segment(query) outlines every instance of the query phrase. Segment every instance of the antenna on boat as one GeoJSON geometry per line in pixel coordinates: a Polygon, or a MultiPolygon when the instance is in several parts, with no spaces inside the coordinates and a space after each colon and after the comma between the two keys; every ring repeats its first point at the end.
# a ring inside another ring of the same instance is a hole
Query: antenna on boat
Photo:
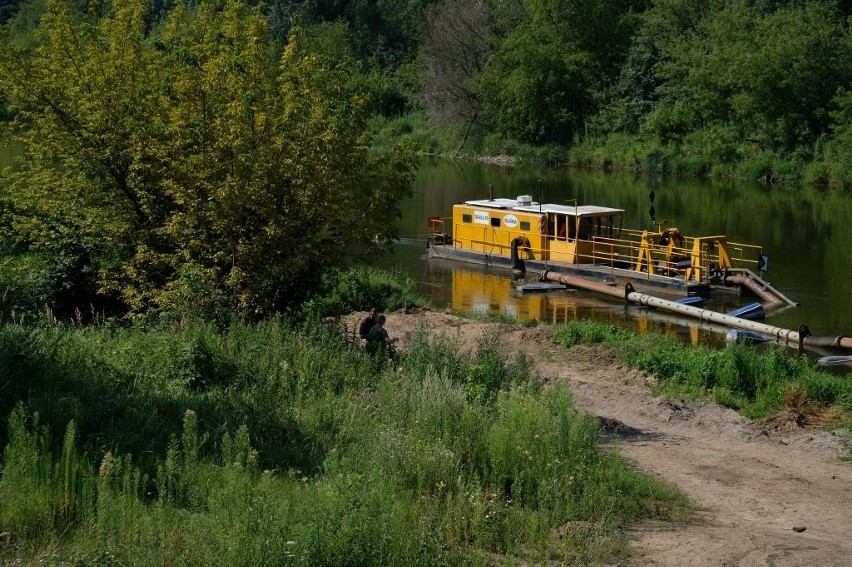
{"type": "Polygon", "coordinates": [[[541,179],[537,180],[539,192],[539,211],[541,214],[542,210],[542,195],[541,179]]]}
{"type": "Polygon", "coordinates": [[[494,200],[493,191],[493,184],[489,184],[489,201],[493,201],[494,200]]]}

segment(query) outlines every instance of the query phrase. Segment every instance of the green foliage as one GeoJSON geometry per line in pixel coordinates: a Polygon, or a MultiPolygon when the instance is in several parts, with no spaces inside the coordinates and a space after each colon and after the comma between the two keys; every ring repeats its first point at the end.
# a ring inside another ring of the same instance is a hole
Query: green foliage
{"type": "MultiPolygon", "coordinates": [[[[291,32],[300,27],[300,54],[331,62],[325,69],[339,80],[343,96],[361,96],[362,111],[388,118],[428,110],[430,125],[388,121],[380,133],[379,147],[404,138],[423,153],[511,155],[523,161],[560,165],[565,161],[559,144],[580,144],[569,163],[698,175],[731,176],[761,179],[769,183],[807,181],[823,184],[849,185],[843,129],[849,124],[843,94],[852,76],[848,8],[843,2],[827,1],[726,3],[689,0],[644,0],[561,2],[534,0],[514,3],[459,0],[400,2],[384,0],[363,5],[358,3],[272,2],[263,12],[271,45],[286,44],[291,32]],[[626,156],[599,142],[634,135],[634,148],[626,156]]],[[[188,30],[178,50],[173,48],[165,3],[155,1],[143,15],[142,38],[159,49],[161,57],[181,61],[199,35],[188,30]]],[[[40,0],[25,3],[6,29],[9,42],[31,52],[38,44],[33,33],[45,8],[40,0]]],[[[202,263],[188,268],[195,274],[204,274],[211,292],[226,268],[202,263]]],[[[162,107],[157,87],[126,105],[133,108],[162,107]]],[[[9,89],[3,90],[11,117],[20,109],[9,89]]],[[[176,277],[179,268],[157,265],[152,270],[176,277]]],[[[196,49],[193,61],[204,62],[217,50],[211,47],[202,57],[196,49]]],[[[190,10],[184,21],[191,25],[203,11],[190,10]]],[[[70,11],[72,24],[84,10],[76,3],[70,11]]],[[[162,138],[151,134],[144,141],[162,138]]]]}
{"type": "Polygon", "coordinates": [[[350,268],[346,271],[336,270],[323,274],[318,295],[305,303],[302,309],[303,317],[312,316],[322,318],[357,311],[365,311],[373,307],[381,311],[387,311],[422,306],[422,300],[417,294],[414,282],[402,274],[386,272],[371,268],[350,268]]]}
{"type": "Polygon", "coordinates": [[[37,31],[39,47],[32,56],[6,42],[0,50],[0,62],[26,155],[21,168],[8,174],[9,193],[17,208],[11,224],[35,252],[62,249],[67,256],[81,258],[76,249],[86,250],[88,274],[97,274],[98,291],[117,294],[135,311],[178,310],[198,301],[189,296],[219,298],[249,314],[262,314],[294,305],[309,275],[379,253],[393,237],[399,199],[406,195],[413,164],[411,151],[401,148],[375,156],[366,155],[367,99],[355,86],[352,64],[324,57],[316,40],[313,54],[305,51],[296,32],[281,56],[270,46],[266,22],[245,4],[206,2],[191,10],[180,6],[173,10],[156,36],[146,38],[142,3],[127,0],[108,17],[81,21],[62,1],[50,2],[37,31]]]}
{"type": "MultiPolygon", "coordinates": [[[[662,144],[655,135],[610,134],[604,137],[589,137],[566,151],[570,165],[603,169],[622,169],[681,175],[727,177],[753,180],[765,184],[789,183],[794,184],[801,182],[805,176],[801,160],[785,156],[781,153],[766,150],[751,140],[744,140],[736,136],[736,127],[719,124],[691,131],[685,130],[679,140],[662,144]]],[[[828,183],[828,174],[824,172],[823,181],[828,183]]]]}
{"type": "Polygon", "coordinates": [[[590,56],[570,43],[556,30],[529,27],[518,30],[504,42],[490,60],[480,80],[486,110],[501,132],[524,141],[539,143],[552,141],[563,142],[570,141],[585,114],[589,111],[590,101],[586,85],[592,80],[590,56]]]}
{"type": "Polygon", "coordinates": [[[810,179],[823,184],[833,182],[845,187],[852,187],[852,164],[848,158],[852,149],[852,90],[845,88],[840,90],[835,98],[832,112],[830,113],[832,134],[825,143],[822,151],[817,153],[816,159],[809,172],[810,179]]]}
{"type": "MultiPolygon", "coordinates": [[[[828,106],[838,87],[847,84],[852,74],[845,23],[828,3],[810,2],[803,7],[786,7],[764,13],[748,3],[707,11],[707,15],[695,24],[690,33],[668,42],[658,41],[661,61],[657,69],[665,84],[663,90],[668,101],[686,106],[691,111],[681,127],[694,128],[709,120],[720,120],[740,123],[748,136],[756,138],[784,151],[811,144],[828,125],[828,106]]],[[[663,123],[677,124],[670,116],[663,123]]]]}
{"type": "Polygon", "coordinates": [[[374,117],[371,122],[371,128],[374,134],[373,141],[374,147],[382,150],[392,146],[400,140],[413,146],[418,153],[430,155],[447,155],[456,151],[461,143],[462,136],[455,130],[438,129],[428,122],[422,112],[411,112],[403,115],[391,118],[380,116],[374,117]]]}
{"type": "Polygon", "coordinates": [[[590,131],[598,135],[614,132],[627,132],[634,133],[638,130],[643,117],[654,109],[659,83],[653,71],[653,67],[657,60],[655,50],[645,38],[640,37],[635,40],[630,47],[617,79],[614,84],[595,93],[600,112],[589,118],[588,124],[590,131]]]}
{"type": "Polygon", "coordinates": [[[0,288],[3,292],[2,299],[2,314],[4,320],[31,321],[36,319],[42,315],[43,306],[49,303],[51,290],[54,286],[46,278],[48,267],[44,258],[33,255],[19,255],[15,257],[5,256],[0,261],[0,288]]]}
{"type": "Polygon", "coordinates": [[[629,335],[627,331],[620,327],[613,325],[602,325],[589,320],[581,320],[577,319],[567,324],[558,326],[554,331],[553,338],[554,343],[566,348],[582,343],[610,345],[625,340],[629,335]]]}
{"type": "MultiPolygon", "coordinates": [[[[797,183],[804,178],[818,183],[848,184],[843,132],[849,122],[842,93],[852,77],[852,56],[846,4],[830,1],[739,3],[663,0],[655,2],[570,2],[527,1],[519,5],[485,3],[489,37],[486,65],[461,83],[467,100],[481,100],[489,117],[482,123],[480,109],[455,112],[457,125],[471,123],[471,113],[478,120],[464,149],[469,153],[518,156],[523,160],[559,164],[565,160],[545,147],[553,141],[572,145],[568,161],[572,164],[681,174],[743,177],[767,183],[797,183]],[[545,149],[518,149],[518,141],[545,149]]],[[[438,93],[456,92],[448,87],[434,90],[438,93]]],[[[426,75],[437,70],[427,62],[426,75]]],[[[447,2],[458,10],[464,2],[447,2]]],[[[449,69],[443,79],[453,84],[449,69]]],[[[442,128],[453,122],[442,117],[442,128]]],[[[443,84],[430,75],[430,84],[443,84]]]]}
{"type": "Polygon", "coordinates": [[[74,421],[68,423],[58,456],[54,458],[51,454],[47,431],[39,422],[39,414],[29,415],[20,403],[8,416],[9,444],[5,448],[0,490],[0,523],[18,538],[40,545],[49,543],[53,535],[71,529],[76,525],[91,522],[94,514],[94,487],[92,470],[87,458],[79,454],[76,443],[76,433],[74,421]]]}
{"type": "MultiPolygon", "coordinates": [[[[277,49],[298,35],[295,60],[313,60],[295,73],[313,77],[294,96],[340,97],[341,105],[315,105],[338,122],[325,132],[350,138],[357,149],[365,143],[364,116],[374,115],[375,147],[388,148],[401,139],[423,153],[449,155],[509,155],[526,162],[556,165],[570,164],[705,176],[730,176],[778,182],[849,185],[846,96],[852,73],[848,5],[834,0],[729,3],[720,1],[668,0],[474,2],[469,0],[273,2],[236,18],[267,46],[253,52],[239,34],[212,15],[221,7],[167,10],[169,4],[160,1],[123,9],[111,32],[76,1],[59,20],[54,15],[60,2],[25,1],[4,32],[9,44],[20,47],[5,57],[9,69],[27,73],[27,80],[53,78],[40,92],[90,137],[76,137],[83,168],[52,151],[38,160],[75,167],[85,179],[64,174],[62,186],[91,186],[92,178],[127,178],[145,209],[152,200],[162,204],[150,226],[126,226],[93,249],[92,274],[124,272],[109,280],[98,277],[99,290],[121,293],[137,304],[174,314],[187,308],[178,297],[205,281],[200,298],[214,298],[201,309],[223,312],[235,305],[252,312],[257,301],[249,287],[275,297],[262,311],[279,308],[291,291],[272,284],[280,274],[258,268],[261,247],[246,246],[244,231],[224,231],[221,208],[231,208],[232,201],[200,205],[228,189],[242,202],[252,193],[251,214],[257,213],[260,178],[285,178],[305,156],[276,168],[261,165],[286,145],[246,133],[304,132],[290,147],[329,147],[317,129],[293,126],[306,115],[293,112],[287,125],[268,120],[288,104],[284,99],[270,103],[277,63],[277,49]],[[51,67],[40,63],[71,34],[44,34],[50,26],[73,30],[82,17],[89,32],[77,34],[88,65],[55,58],[51,67]],[[96,82],[96,67],[103,67],[102,76],[118,76],[118,69],[142,69],[129,77],[157,77],[141,88],[104,88],[117,81],[96,82]],[[185,230],[177,231],[163,202],[205,209],[185,230]],[[226,107],[229,128],[207,127],[203,117],[226,107]],[[89,49],[112,42],[140,55],[131,66],[120,61],[119,49],[89,49]],[[185,243],[185,233],[198,229],[214,235],[214,244],[185,243]],[[84,85],[95,95],[72,107],[75,91],[59,84],[84,85]],[[227,266],[236,248],[259,277],[246,277],[246,265],[227,266]],[[100,163],[93,139],[102,138],[111,149],[108,163],[100,163]],[[188,264],[192,284],[181,283],[181,267],[188,264]],[[201,185],[195,196],[172,186],[201,185]],[[185,167],[166,156],[191,155],[185,167]],[[205,36],[196,30],[206,26],[220,31],[205,36]],[[140,232],[161,231],[141,243],[140,232]],[[622,147],[625,134],[633,140],[630,149],[622,147]],[[249,98],[231,96],[238,92],[252,92],[249,98]],[[191,257],[179,264],[172,255],[191,257]]],[[[52,206],[42,206],[34,226],[15,228],[39,244],[87,231],[82,217],[52,206]],[[65,232],[48,214],[52,210],[64,219],[65,232]]],[[[266,222],[281,221],[262,214],[263,250],[275,249],[315,228],[308,222],[274,237],[266,222]]],[[[322,223],[311,249],[324,248],[341,222],[320,214],[322,223]]],[[[28,109],[11,88],[3,88],[0,103],[10,118],[28,109]]],[[[370,239],[355,239],[352,248],[372,254],[370,239]]],[[[357,175],[368,187],[374,178],[364,166],[357,175]]],[[[308,168],[290,187],[322,172],[308,168]]],[[[134,219],[125,214],[108,223],[116,226],[134,219]]],[[[20,90],[31,85],[7,71],[20,90]]],[[[331,261],[354,257],[351,249],[331,261]]],[[[132,198],[120,213],[133,212],[132,198]]],[[[50,195],[59,181],[48,180],[50,195]]]]}
{"type": "Polygon", "coordinates": [[[14,16],[17,11],[20,4],[20,0],[3,0],[0,3],[0,25],[5,23],[14,16]]]}
{"type": "Polygon", "coordinates": [[[567,3],[548,0],[528,0],[524,5],[526,15],[494,51],[480,77],[480,90],[490,119],[502,134],[532,143],[570,142],[593,111],[593,92],[604,87],[617,76],[628,49],[630,36],[635,28],[635,20],[630,16],[633,5],[643,3],[630,1],[604,2],[593,0],[567,3]]]}
{"type": "Polygon", "coordinates": [[[234,323],[223,332],[211,325],[146,329],[0,327],[2,414],[8,421],[0,482],[0,523],[13,534],[13,545],[0,547],[0,562],[30,562],[49,552],[55,562],[153,565],[172,564],[316,565],[345,563],[422,565],[476,563],[486,554],[597,563],[616,560],[623,548],[620,526],[644,517],[668,518],[684,513],[685,501],[671,489],[637,475],[613,454],[596,448],[597,422],[574,411],[565,388],[542,389],[531,383],[527,359],[505,360],[487,339],[473,356],[460,355],[451,337],[431,337],[424,329],[395,371],[375,371],[368,356],[348,342],[338,329],[323,324],[297,330],[278,319],[259,324],[234,323]],[[568,545],[552,536],[555,529],[573,520],[595,527],[568,545]],[[208,377],[231,366],[232,378],[226,382],[208,377]],[[486,395],[471,395],[471,385],[482,387],[486,395]],[[30,378],[25,388],[18,378],[23,371],[30,378]],[[67,431],[57,439],[51,431],[67,431]]]}
{"type": "Polygon", "coordinates": [[[458,385],[465,384],[465,372],[469,361],[467,357],[459,353],[452,338],[446,335],[431,337],[427,329],[421,327],[413,337],[411,345],[406,357],[406,367],[411,376],[419,381],[425,381],[428,377],[435,375],[451,383],[458,385]]]}
{"type": "Polygon", "coordinates": [[[582,343],[618,347],[619,357],[625,364],[652,374],[657,380],[657,389],[662,392],[701,398],[709,396],[719,403],[737,409],[750,418],[762,418],[784,409],[784,392],[789,388],[800,388],[805,392],[806,400],[828,406],[836,405],[848,415],[852,412],[852,385],[849,381],[822,372],[806,359],[796,357],[779,347],[760,352],[746,345],[732,345],[721,350],[708,347],[694,347],[685,345],[673,338],[656,335],[638,335],[613,326],[587,321],[573,321],[557,328],[554,334],[554,343],[567,348],[582,343]]]}

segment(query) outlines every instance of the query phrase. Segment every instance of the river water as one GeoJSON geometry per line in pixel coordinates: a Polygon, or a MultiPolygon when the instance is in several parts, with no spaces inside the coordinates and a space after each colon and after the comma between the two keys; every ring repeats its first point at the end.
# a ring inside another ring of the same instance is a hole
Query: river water
{"type": "MultiPolygon", "coordinates": [[[[523,320],[531,318],[558,323],[573,318],[590,318],[612,322],[641,330],[655,328],[694,342],[721,342],[719,329],[608,299],[583,290],[521,296],[515,292],[512,272],[497,268],[487,269],[457,262],[426,260],[427,219],[431,216],[450,216],[453,203],[488,196],[491,185],[495,197],[513,198],[524,193],[546,203],[599,205],[625,209],[625,226],[651,228],[649,192],[654,191],[656,217],[690,235],[727,235],[731,241],[762,245],[771,260],[764,278],[800,305],[769,314],[767,323],[792,330],[805,323],[817,335],[852,334],[852,193],[804,188],[768,188],[755,183],[666,178],[657,176],[496,166],[479,163],[424,158],[413,183],[413,195],[402,204],[403,213],[399,223],[401,237],[391,256],[376,260],[379,266],[400,271],[417,281],[420,291],[438,308],[507,314],[523,320]]],[[[0,144],[0,168],[10,165],[22,149],[19,145],[0,144]]],[[[722,303],[706,306],[723,312],[744,302],[722,303]]],[[[526,280],[534,281],[536,274],[526,274],[526,280]]]]}
{"type": "MultiPolygon", "coordinates": [[[[491,185],[495,197],[513,198],[526,193],[545,203],[601,205],[625,209],[625,227],[651,228],[649,192],[654,191],[656,220],[667,220],[687,235],[727,235],[730,241],[762,245],[769,258],[769,268],[763,278],[800,305],[769,313],[766,323],[792,330],[806,323],[814,335],[852,335],[852,193],[804,188],[768,188],[752,182],[668,178],[636,174],[569,171],[515,167],[509,168],[477,163],[424,159],[414,181],[412,197],[404,202],[399,226],[401,237],[392,256],[377,261],[380,266],[403,272],[418,282],[419,288],[438,308],[507,314],[522,319],[532,318],[557,322],[579,317],[607,321],[633,328],[662,330],[695,343],[720,342],[722,329],[666,315],[583,291],[519,295],[514,289],[512,272],[498,268],[480,268],[468,264],[426,258],[427,219],[431,216],[450,217],[453,203],[488,196],[491,185]]],[[[757,299],[733,298],[706,307],[722,312],[757,299]]],[[[526,274],[526,280],[534,281],[537,274],[526,274]]]]}

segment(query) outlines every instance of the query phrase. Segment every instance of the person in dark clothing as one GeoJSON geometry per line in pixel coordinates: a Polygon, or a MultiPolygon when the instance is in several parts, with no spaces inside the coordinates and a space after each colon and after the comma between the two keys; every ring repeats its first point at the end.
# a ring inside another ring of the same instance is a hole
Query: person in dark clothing
{"type": "Polygon", "coordinates": [[[375,324],[370,331],[367,337],[368,342],[373,342],[382,343],[386,345],[390,345],[397,342],[398,338],[391,339],[387,331],[383,326],[386,320],[385,315],[381,314],[377,316],[375,324]]]}
{"type": "Polygon", "coordinates": [[[383,314],[379,314],[376,319],[376,323],[368,334],[366,348],[368,353],[374,356],[381,353],[385,356],[389,357],[392,361],[396,361],[396,352],[392,345],[397,342],[398,338],[390,338],[387,331],[384,327],[386,318],[383,314]]]}
{"type": "Polygon", "coordinates": [[[375,307],[374,307],[369,310],[368,316],[361,321],[358,329],[358,333],[359,337],[363,340],[367,340],[370,332],[376,324],[377,311],[375,307]]]}

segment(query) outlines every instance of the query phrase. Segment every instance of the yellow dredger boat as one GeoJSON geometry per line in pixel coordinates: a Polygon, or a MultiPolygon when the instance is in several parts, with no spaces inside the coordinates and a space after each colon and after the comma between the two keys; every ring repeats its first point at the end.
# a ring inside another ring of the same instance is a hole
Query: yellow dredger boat
{"type": "Polygon", "coordinates": [[[515,200],[504,198],[468,201],[454,205],[452,218],[430,217],[429,222],[432,233],[428,240],[429,255],[523,271],[547,271],[563,273],[613,285],[631,284],[636,291],[659,292],[683,296],[705,296],[717,291],[741,291],[747,288],[768,305],[796,304],[771,286],[756,273],[765,271],[769,261],[760,246],[730,242],[725,235],[687,236],[677,229],[658,222],[656,231],[623,228],[624,210],[600,206],[544,204],[537,203],[528,195],[521,195],[515,200]]]}

